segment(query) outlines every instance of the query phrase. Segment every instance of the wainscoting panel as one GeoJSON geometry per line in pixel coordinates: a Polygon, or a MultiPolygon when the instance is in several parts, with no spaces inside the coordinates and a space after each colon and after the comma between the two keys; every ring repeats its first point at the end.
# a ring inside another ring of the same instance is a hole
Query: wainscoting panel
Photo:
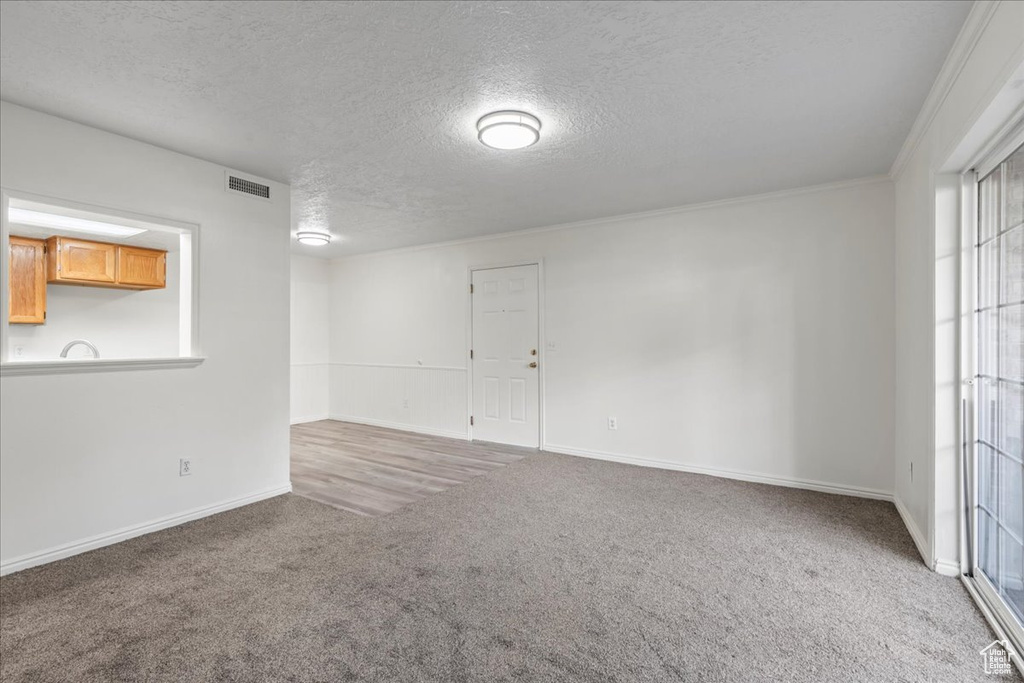
{"type": "Polygon", "coordinates": [[[329,364],[291,364],[290,381],[290,420],[291,424],[327,419],[329,407],[328,391],[329,373],[329,364]]]}
{"type": "Polygon", "coordinates": [[[468,438],[467,370],[462,368],[334,363],[330,370],[330,418],[465,439],[468,438]]]}

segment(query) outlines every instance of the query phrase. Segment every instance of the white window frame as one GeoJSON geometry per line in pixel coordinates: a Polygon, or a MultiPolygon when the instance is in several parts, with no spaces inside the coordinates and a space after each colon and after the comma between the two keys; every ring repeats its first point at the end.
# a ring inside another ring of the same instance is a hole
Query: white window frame
{"type": "Polygon", "coordinates": [[[978,226],[978,200],[980,181],[986,177],[1024,142],[1024,118],[1020,118],[1003,130],[994,143],[981,151],[961,176],[961,235],[964,257],[961,264],[960,369],[960,405],[966,406],[967,419],[961,423],[960,442],[963,446],[961,476],[967,475],[959,488],[961,516],[961,579],[985,616],[996,629],[998,635],[1008,640],[1015,651],[1014,663],[1024,674],[1024,628],[1004,603],[1003,599],[979,566],[976,509],[978,489],[976,442],[977,426],[976,396],[977,388],[975,381],[978,367],[976,340],[978,335],[976,310],[978,305],[977,295],[978,251],[976,247],[978,226]]]}

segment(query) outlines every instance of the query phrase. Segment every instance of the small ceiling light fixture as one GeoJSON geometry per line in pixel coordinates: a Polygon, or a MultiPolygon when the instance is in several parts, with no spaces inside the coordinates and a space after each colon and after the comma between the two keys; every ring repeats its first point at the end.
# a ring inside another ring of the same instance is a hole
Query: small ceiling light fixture
{"type": "Polygon", "coordinates": [[[478,138],[481,143],[492,148],[504,150],[520,149],[533,145],[539,140],[541,124],[537,117],[521,111],[498,111],[483,116],[477,121],[478,138]]]}
{"type": "Polygon", "coordinates": [[[311,231],[300,231],[295,234],[298,242],[305,245],[320,246],[324,246],[330,243],[331,239],[331,235],[329,234],[311,231]]]}

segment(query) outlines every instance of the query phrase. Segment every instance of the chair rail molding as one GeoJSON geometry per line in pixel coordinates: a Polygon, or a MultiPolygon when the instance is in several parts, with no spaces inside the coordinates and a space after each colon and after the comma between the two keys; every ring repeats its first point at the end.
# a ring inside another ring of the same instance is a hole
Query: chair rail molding
{"type": "Polygon", "coordinates": [[[459,367],[336,362],[330,364],[329,381],[329,414],[331,418],[461,439],[468,438],[467,401],[467,369],[459,367]]]}

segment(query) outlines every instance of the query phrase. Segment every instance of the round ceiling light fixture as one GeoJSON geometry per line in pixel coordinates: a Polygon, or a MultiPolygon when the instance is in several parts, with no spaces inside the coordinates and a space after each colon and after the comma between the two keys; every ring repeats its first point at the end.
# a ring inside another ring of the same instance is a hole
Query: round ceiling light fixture
{"type": "Polygon", "coordinates": [[[311,231],[300,231],[296,233],[296,237],[299,243],[306,245],[317,246],[324,246],[330,243],[331,239],[331,235],[329,234],[311,231]]]}
{"type": "Polygon", "coordinates": [[[498,111],[483,116],[477,121],[478,138],[481,143],[489,147],[502,150],[509,150],[525,148],[534,144],[539,140],[541,124],[537,117],[521,111],[498,111]]]}

